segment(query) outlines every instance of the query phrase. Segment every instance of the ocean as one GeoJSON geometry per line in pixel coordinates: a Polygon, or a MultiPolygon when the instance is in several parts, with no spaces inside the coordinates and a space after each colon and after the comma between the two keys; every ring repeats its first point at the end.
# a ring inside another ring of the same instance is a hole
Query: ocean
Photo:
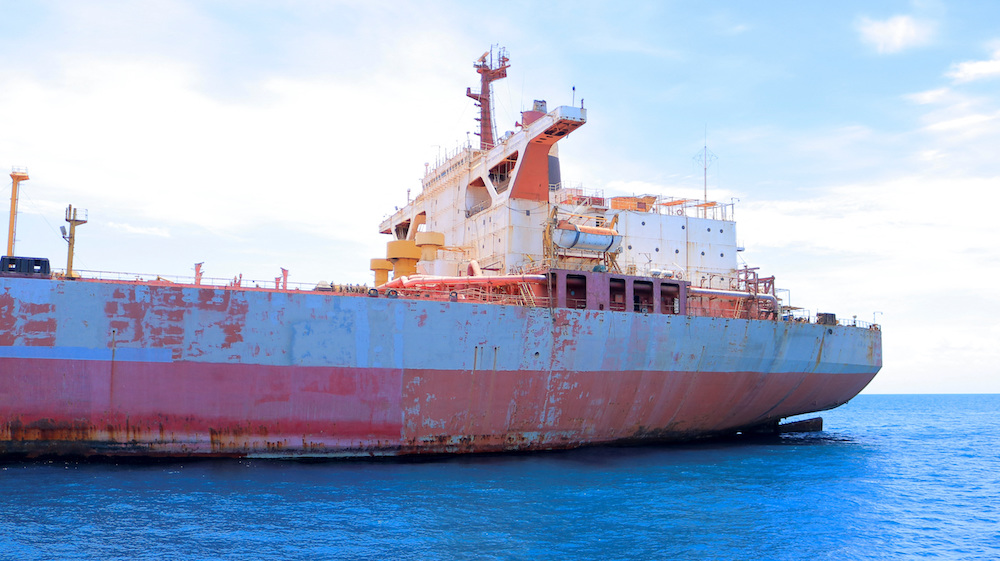
{"type": "Polygon", "coordinates": [[[764,440],[636,447],[604,447],[562,452],[407,460],[306,463],[285,461],[178,461],[162,463],[11,462],[0,464],[0,560],[66,559],[684,559],[1000,559],[1000,395],[861,395],[839,409],[823,413],[826,431],[764,440]]]}

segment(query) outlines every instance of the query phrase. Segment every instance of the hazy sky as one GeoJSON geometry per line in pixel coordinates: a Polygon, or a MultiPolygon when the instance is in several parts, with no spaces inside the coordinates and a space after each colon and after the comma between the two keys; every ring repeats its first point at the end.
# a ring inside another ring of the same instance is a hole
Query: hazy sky
{"type": "Polygon", "coordinates": [[[590,121],[561,144],[563,179],[606,194],[701,195],[702,174],[693,158],[706,142],[717,158],[709,172],[709,197],[721,201],[737,200],[738,235],[748,264],[774,276],[792,305],[883,324],[885,368],[867,392],[1000,392],[1000,229],[996,215],[1000,200],[1000,3],[979,1],[789,2],[522,2],[38,1],[1,0],[0,169],[27,167],[32,178],[23,185],[16,254],[50,257],[55,267],[65,267],[66,245],[58,233],[67,204],[89,210],[89,222],[78,229],[76,268],[189,277],[202,260],[208,277],[270,280],[287,267],[292,282],[370,283],[369,258],[383,256],[385,238],[376,232],[380,220],[418,190],[425,163],[465,142],[476,126],[474,105],[463,93],[479,83],[471,63],[492,45],[505,45],[512,59],[508,78],[494,86],[498,130],[506,131],[534,99],[547,99],[550,108],[584,101],[590,121]]]}

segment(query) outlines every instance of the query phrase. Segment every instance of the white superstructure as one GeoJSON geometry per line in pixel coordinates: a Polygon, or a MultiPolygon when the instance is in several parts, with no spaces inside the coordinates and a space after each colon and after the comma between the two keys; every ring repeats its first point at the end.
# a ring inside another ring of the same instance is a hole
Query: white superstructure
{"type": "MultiPolygon", "coordinates": [[[[531,111],[522,112],[522,122],[495,141],[489,133],[478,149],[468,146],[457,150],[427,169],[417,196],[381,223],[380,232],[393,235],[385,259],[372,259],[377,286],[385,283],[390,269],[394,278],[415,274],[446,276],[515,274],[556,268],[615,270],[634,275],[682,278],[699,287],[729,289],[738,286],[738,250],[731,204],[650,195],[607,197],[562,184],[556,143],[587,122],[586,108],[561,106],[549,112],[545,101],[535,101],[531,111]]],[[[481,74],[491,69],[480,60],[481,74]]],[[[470,94],[475,99],[486,99],[480,94],[470,94]]]]}

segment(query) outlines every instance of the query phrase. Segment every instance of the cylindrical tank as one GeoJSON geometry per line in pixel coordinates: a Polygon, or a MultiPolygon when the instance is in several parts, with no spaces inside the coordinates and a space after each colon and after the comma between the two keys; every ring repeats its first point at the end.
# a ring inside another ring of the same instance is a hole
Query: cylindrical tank
{"type": "Polygon", "coordinates": [[[552,232],[554,243],[560,248],[601,252],[616,252],[620,247],[624,236],[617,233],[614,229],[601,227],[582,226],[562,220],[552,232]]]}

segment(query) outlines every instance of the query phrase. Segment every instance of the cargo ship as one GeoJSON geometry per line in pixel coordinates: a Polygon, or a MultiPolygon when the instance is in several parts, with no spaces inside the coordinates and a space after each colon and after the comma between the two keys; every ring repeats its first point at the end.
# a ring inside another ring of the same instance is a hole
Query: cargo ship
{"type": "Polygon", "coordinates": [[[480,108],[478,146],[465,145],[427,165],[419,193],[381,223],[378,231],[389,236],[385,255],[371,259],[372,287],[318,284],[292,289],[286,275],[262,286],[235,278],[223,284],[202,278],[174,279],[80,274],[72,268],[72,229],[86,220],[68,208],[70,252],[65,271],[51,271],[48,260],[13,255],[16,185],[28,174],[15,171],[8,250],[0,269],[0,456],[80,456],[325,458],[550,450],[606,444],[686,441],[742,433],[779,431],[783,418],[839,407],[871,382],[883,363],[879,326],[791,308],[777,296],[774,278],[740,263],[732,204],[659,195],[609,196],[562,182],[557,143],[588,121],[583,102],[551,109],[537,100],[508,133],[494,134],[490,83],[506,76],[510,58],[499,48],[475,60],[480,89],[465,92],[480,108]]]}

